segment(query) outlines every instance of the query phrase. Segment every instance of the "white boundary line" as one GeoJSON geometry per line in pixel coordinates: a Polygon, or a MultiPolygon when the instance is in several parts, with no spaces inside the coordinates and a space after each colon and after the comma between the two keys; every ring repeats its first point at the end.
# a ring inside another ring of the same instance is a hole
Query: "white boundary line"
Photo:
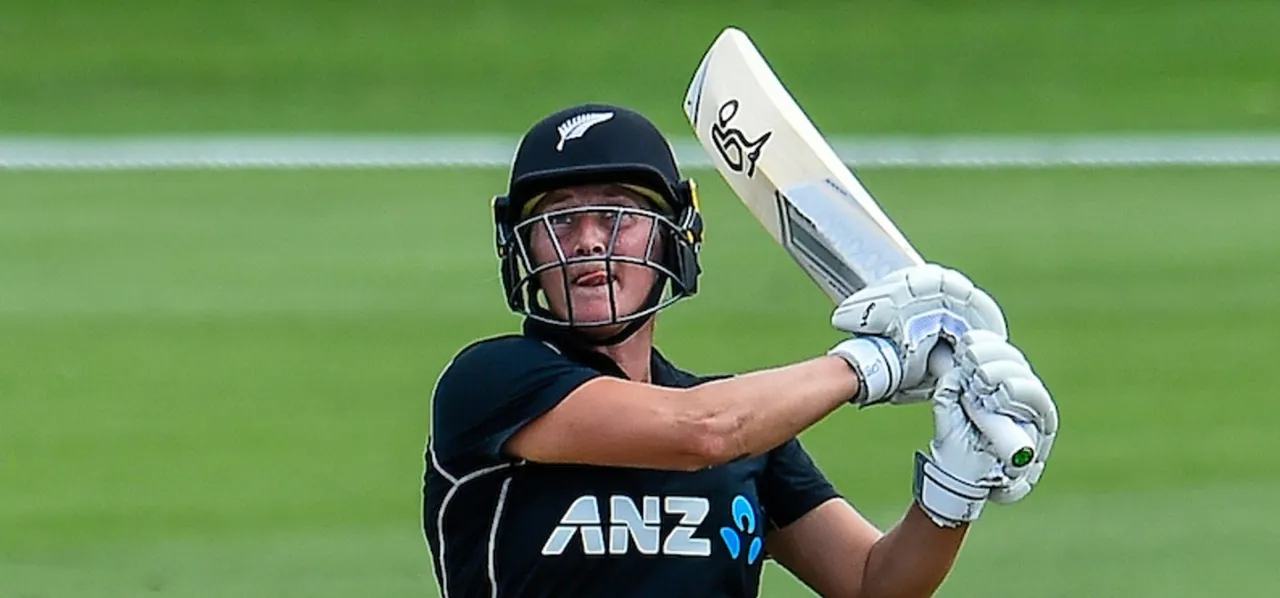
{"type": "MultiPolygon", "coordinates": [[[[0,137],[0,170],[29,171],[56,170],[261,169],[338,168],[507,168],[518,139],[498,136],[353,136],[168,136],[105,138],[0,137]]],[[[853,166],[866,167],[946,168],[1100,166],[1213,166],[1280,165],[1280,135],[1204,135],[1131,136],[1091,135],[1048,137],[945,136],[931,137],[833,137],[832,144],[839,156],[853,166]]],[[[708,157],[692,138],[677,138],[673,143],[682,167],[709,168],[708,157]]]]}

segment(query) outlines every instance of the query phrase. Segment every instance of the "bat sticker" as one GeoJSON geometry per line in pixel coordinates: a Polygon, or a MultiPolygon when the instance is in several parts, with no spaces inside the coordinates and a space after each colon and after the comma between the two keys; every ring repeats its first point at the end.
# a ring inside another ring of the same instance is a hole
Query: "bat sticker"
{"type": "Polygon", "coordinates": [[[719,108],[717,122],[712,124],[710,131],[714,145],[730,169],[738,173],[745,173],[748,178],[753,177],[756,169],[756,163],[765,144],[772,135],[772,131],[768,131],[752,141],[739,129],[730,127],[730,123],[737,114],[740,102],[736,99],[729,99],[719,108]]]}
{"type": "Polygon", "coordinates": [[[782,230],[782,239],[790,254],[798,260],[804,269],[819,279],[820,284],[832,290],[840,296],[847,296],[865,287],[867,283],[852,270],[839,255],[838,251],[830,246],[822,240],[822,235],[816,223],[800,211],[794,201],[780,191],[775,191],[775,198],[782,230]]]}

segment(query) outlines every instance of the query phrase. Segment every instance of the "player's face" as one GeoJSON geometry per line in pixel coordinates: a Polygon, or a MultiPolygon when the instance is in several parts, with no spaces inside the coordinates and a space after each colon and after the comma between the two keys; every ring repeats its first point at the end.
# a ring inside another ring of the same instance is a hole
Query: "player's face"
{"type": "MultiPolygon", "coordinates": [[[[530,249],[535,267],[567,261],[566,265],[545,270],[539,280],[549,307],[558,317],[578,324],[613,321],[641,310],[659,275],[657,271],[643,264],[617,260],[603,261],[605,257],[660,261],[661,243],[652,209],[642,197],[623,187],[610,185],[590,185],[561,189],[542,199],[535,214],[544,217],[530,228],[530,249]],[[587,211],[555,213],[572,208],[591,208],[587,211]]],[[[601,334],[611,333],[612,328],[604,328],[601,334]]]]}

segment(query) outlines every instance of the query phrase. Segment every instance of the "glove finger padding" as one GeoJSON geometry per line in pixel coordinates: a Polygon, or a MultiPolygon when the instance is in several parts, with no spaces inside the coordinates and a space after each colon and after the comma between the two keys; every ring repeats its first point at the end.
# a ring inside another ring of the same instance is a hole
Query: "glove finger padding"
{"type": "Polygon", "coordinates": [[[1058,428],[1058,412],[1051,395],[1040,379],[1034,373],[1022,353],[1005,341],[997,339],[990,335],[977,331],[964,336],[957,358],[959,368],[965,373],[962,384],[966,387],[960,398],[968,413],[978,410],[1005,415],[1013,419],[1035,443],[1036,455],[1032,462],[1023,468],[1004,467],[1004,471],[1009,482],[993,489],[988,500],[1003,504],[1016,502],[1029,494],[1039,480],[1055,441],[1058,428]]]}
{"type": "Polygon", "coordinates": [[[989,362],[977,368],[976,374],[971,380],[971,390],[989,410],[1034,423],[1040,434],[1056,434],[1058,423],[1058,413],[1049,391],[1026,364],[1008,360],[989,362]]]}
{"type": "MultiPolygon", "coordinates": [[[[976,285],[967,277],[955,270],[944,269],[942,283],[939,293],[944,299],[944,307],[962,317],[969,325],[970,329],[993,331],[1004,339],[1008,336],[1007,327],[1002,310],[990,295],[976,285]]],[[[958,336],[951,341],[958,340],[958,336]]]]}
{"type": "Polygon", "coordinates": [[[1002,311],[990,295],[976,286],[961,273],[932,264],[897,270],[848,297],[836,309],[832,318],[832,325],[839,330],[856,334],[887,336],[892,332],[901,331],[903,322],[913,316],[932,311],[948,311],[966,322],[969,328],[994,331],[1002,338],[1007,337],[1007,329],[1002,311]]]}
{"type": "Polygon", "coordinates": [[[975,287],[968,298],[967,305],[968,318],[973,329],[993,331],[1003,338],[1008,338],[1007,324],[1004,318],[1002,310],[991,295],[979,288],[975,287]]]}
{"type": "Polygon", "coordinates": [[[1010,361],[1029,367],[1029,363],[1023,353],[1014,346],[995,333],[987,330],[973,330],[962,335],[956,353],[955,361],[963,368],[967,367],[966,374],[972,375],[974,368],[980,364],[1002,361],[1010,361]]]}

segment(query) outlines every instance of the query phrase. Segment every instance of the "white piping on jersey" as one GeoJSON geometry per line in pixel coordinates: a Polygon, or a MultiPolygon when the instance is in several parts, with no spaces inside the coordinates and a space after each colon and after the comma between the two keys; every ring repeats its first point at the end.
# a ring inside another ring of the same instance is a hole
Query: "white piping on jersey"
{"type": "MultiPolygon", "coordinates": [[[[487,467],[470,473],[460,478],[451,474],[443,468],[434,449],[434,418],[432,418],[427,443],[427,451],[430,457],[431,464],[451,485],[441,503],[440,511],[437,515],[437,528],[439,552],[438,557],[440,573],[441,598],[449,598],[447,566],[445,560],[446,545],[444,535],[444,520],[447,508],[458,489],[464,484],[489,473],[526,464],[524,460],[487,467]]],[[[502,484],[491,525],[487,549],[487,566],[492,598],[498,598],[498,586],[496,576],[496,537],[498,525],[503,511],[511,477],[507,477],[502,484]]],[[[455,360],[451,359],[442,369],[433,385],[432,396],[436,393],[439,383],[455,360]]],[[[550,342],[542,341],[546,346],[558,354],[562,354],[561,350],[550,342]]]]}
{"type": "MultiPolygon", "coordinates": [[[[445,559],[446,555],[446,544],[444,534],[444,522],[447,508],[458,490],[464,484],[487,474],[517,466],[525,465],[525,461],[504,463],[479,469],[460,477],[451,474],[443,468],[434,449],[434,430],[435,420],[433,416],[430,423],[427,444],[427,451],[430,457],[431,464],[451,485],[441,503],[440,510],[437,516],[437,528],[439,552],[438,557],[440,574],[441,598],[449,598],[448,571],[445,559]]],[[[492,584],[492,596],[497,597],[496,572],[494,562],[494,540],[496,536],[497,523],[505,502],[505,496],[511,479],[509,476],[503,483],[490,532],[488,551],[488,565],[489,577],[492,584]]],[[[452,358],[440,372],[433,386],[432,394],[433,398],[440,382],[453,363],[452,358]]]]}
{"type": "Polygon", "coordinates": [[[453,485],[457,485],[459,481],[456,477],[450,474],[442,467],[434,450],[433,441],[429,440],[428,443],[428,451],[433,467],[447,480],[453,485]]]}
{"type": "Polygon", "coordinates": [[[496,537],[499,523],[503,510],[509,486],[513,478],[509,476],[503,481],[491,525],[487,549],[488,569],[488,575],[491,585],[491,598],[498,598],[498,585],[496,573],[496,563],[495,559],[496,545],[496,537]]]}
{"type": "MultiPolygon", "coordinates": [[[[438,558],[440,566],[441,586],[441,598],[448,598],[449,594],[448,583],[448,577],[446,561],[446,544],[444,536],[444,524],[447,508],[458,490],[465,484],[487,474],[522,465],[523,461],[502,464],[486,467],[468,474],[458,479],[456,483],[452,484],[441,503],[440,511],[437,516],[437,526],[439,553],[438,558]]],[[[499,509],[505,497],[505,492],[500,496],[499,509]]],[[[505,491],[506,483],[504,482],[503,490],[505,491]]],[[[496,585],[494,592],[496,596],[496,585]]]]}

